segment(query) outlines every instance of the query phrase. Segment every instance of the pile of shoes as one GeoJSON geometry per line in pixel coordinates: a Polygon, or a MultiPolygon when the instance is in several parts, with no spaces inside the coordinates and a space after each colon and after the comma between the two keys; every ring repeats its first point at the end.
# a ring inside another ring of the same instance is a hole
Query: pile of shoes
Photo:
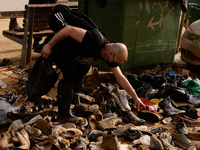
{"type": "MultiPolygon", "coordinates": [[[[83,118],[83,122],[69,123],[65,123],[61,124],[57,122],[58,110],[57,101],[44,96],[34,102],[25,101],[22,105],[19,106],[17,111],[6,112],[7,114],[7,122],[0,127],[7,127],[7,131],[1,134],[0,139],[0,149],[28,149],[32,150],[45,149],[54,149],[58,150],[65,149],[85,150],[89,149],[94,150],[96,149],[101,150],[122,150],[126,147],[130,149],[136,148],[139,149],[162,150],[166,149],[175,150],[177,146],[183,149],[196,149],[200,148],[200,145],[195,145],[188,139],[196,140],[200,140],[200,122],[196,117],[198,116],[196,111],[191,107],[185,106],[177,106],[170,96],[166,96],[163,100],[158,103],[159,108],[163,111],[163,114],[146,110],[142,110],[135,113],[130,105],[130,96],[124,91],[120,89],[118,85],[106,84],[102,84],[97,90],[93,90],[90,94],[86,95],[82,93],[76,93],[76,104],[71,106],[71,112],[75,115],[83,118]],[[148,130],[144,123],[148,122],[153,124],[159,122],[167,117],[173,118],[173,123],[177,126],[172,130],[163,126],[157,127],[153,127],[148,130]],[[188,130],[188,127],[193,127],[193,131],[188,130]],[[187,110],[193,110],[192,113],[187,110]]],[[[5,117],[5,111],[0,111],[3,117],[5,117]]]]}

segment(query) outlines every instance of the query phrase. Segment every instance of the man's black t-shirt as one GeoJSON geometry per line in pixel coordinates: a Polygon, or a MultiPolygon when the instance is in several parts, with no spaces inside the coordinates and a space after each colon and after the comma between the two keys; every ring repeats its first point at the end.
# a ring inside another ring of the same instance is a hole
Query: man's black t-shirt
{"type": "Polygon", "coordinates": [[[66,60],[68,60],[66,61],[72,60],[79,56],[81,56],[87,58],[92,58],[96,59],[97,58],[101,58],[100,54],[100,50],[104,47],[107,45],[106,44],[110,43],[104,35],[100,32],[96,30],[87,30],[82,42],[80,43],[70,37],[67,38],[62,41],[55,46],[52,53],[53,59],[58,64],[64,64],[66,60]]]}
{"type": "Polygon", "coordinates": [[[70,52],[75,56],[82,56],[88,58],[100,58],[100,56],[99,54],[101,49],[105,47],[106,45],[106,44],[110,43],[103,34],[96,30],[88,30],[85,35],[83,39],[82,43],[77,44],[76,49],[76,50],[70,52]]]}

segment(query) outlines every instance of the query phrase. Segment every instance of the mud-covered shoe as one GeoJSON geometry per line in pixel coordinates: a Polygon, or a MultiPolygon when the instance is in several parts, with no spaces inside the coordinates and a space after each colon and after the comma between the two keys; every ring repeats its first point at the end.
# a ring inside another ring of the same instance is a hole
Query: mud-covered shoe
{"type": "Polygon", "coordinates": [[[91,105],[83,103],[79,104],[78,104],[74,107],[73,111],[74,111],[79,114],[90,115],[92,114],[95,115],[95,116],[97,120],[98,121],[103,119],[103,116],[100,110],[99,111],[99,106],[97,105],[91,105]]]}
{"type": "Polygon", "coordinates": [[[44,119],[37,119],[36,122],[37,127],[41,130],[44,135],[50,135],[52,131],[53,125],[52,127],[51,123],[44,119]]]}
{"type": "Polygon", "coordinates": [[[195,126],[195,128],[194,126],[192,131],[195,132],[200,132],[200,127],[199,126],[195,126]]]}
{"type": "Polygon", "coordinates": [[[176,129],[178,132],[178,133],[187,135],[188,134],[188,130],[186,126],[186,125],[182,119],[183,118],[179,118],[177,124],[176,125],[176,129]]]}
{"type": "Polygon", "coordinates": [[[120,145],[118,141],[118,139],[115,133],[110,133],[103,135],[103,139],[101,144],[101,148],[103,148],[109,150],[120,150],[120,145]]]}
{"type": "Polygon", "coordinates": [[[114,134],[115,132],[118,137],[123,136],[123,133],[128,129],[135,127],[136,126],[132,123],[128,123],[130,124],[127,124],[123,126],[117,126],[115,130],[114,129],[114,134]]]}
{"type": "Polygon", "coordinates": [[[136,140],[134,139],[138,139],[142,136],[142,132],[138,130],[130,128],[126,130],[125,131],[123,134],[126,138],[132,141],[136,140]]]}
{"type": "Polygon", "coordinates": [[[137,146],[138,150],[150,150],[150,149],[143,145],[138,145],[138,148],[137,146]]]}
{"type": "Polygon", "coordinates": [[[191,139],[200,141],[200,132],[188,132],[187,137],[191,139]]]}
{"type": "Polygon", "coordinates": [[[95,116],[93,115],[89,115],[88,121],[89,123],[89,129],[92,130],[96,130],[97,128],[97,120],[95,116]]]}
{"type": "Polygon", "coordinates": [[[161,138],[170,143],[172,142],[172,137],[170,133],[165,132],[163,133],[156,133],[157,136],[159,140],[160,138],[161,140],[161,138]]]}
{"type": "Polygon", "coordinates": [[[164,149],[169,150],[177,150],[174,146],[169,143],[169,142],[162,138],[159,138],[162,143],[164,147],[164,149]]]}
{"type": "Polygon", "coordinates": [[[183,148],[183,149],[187,149],[188,145],[192,142],[183,134],[179,134],[175,129],[172,133],[172,139],[175,144],[176,145],[177,145],[183,148]]]}
{"type": "Polygon", "coordinates": [[[88,138],[86,136],[82,136],[78,138],[77,145],[74,149],[75,150],[87,150],[87,145],[88,147],[89,142],[88,138]]]}
{"type": "Polygon", "coordinates": [[[145,124],[145,120],[138,117],[131,111],[127,113],[122,115],[123,122],[124,121],[129,123],[133,123],[135,125],[144,125],[145,124]]]}
{"type": "Polygon", "coordinates": [[[5,133],[0,134],[0,149],[3,149],[7,144],[11,142],[11,135],[7,132],[5,133]]]}
{"type": "Polygon", "coordinates": [[[97,142],[98,138],[99,137],[104,135],[106,133],[100,130],[94,130],[90,132],[88,136],[89,140],[92,141],[97,142]]]}
{"type": "Polygon", "coordinates": [[[160,133],[167,131],[169,129],[162,127],[153,127],[148,131],[153,134],[160,133]]]}
{"type": "Polygon", "coordinates": [[[181,118],[184,122],[186,125],[186,126],[191,127],[200,126],[200,120],[197,119],[193,119],[185,115],[181,114],[176,114],[174,118],[173,117],[173,121],[176,125],[177,123],[179,118],[181,118]]]}
{"type": "Polygon", "coordinates": [[[57,127],[53,128],[52,133],[53,136],[58,138],[59,136],[63,136],[62,137],[71,139],[81,137],[79,136],[83,136],[83,132],[80,130],[76,128],[69,128],[67,129],[60,126],[55,126],[57,127]]]}
{"type": "Polygon", "coordinates": [[[119,125],[122,124],[122,119],[119,117],[110,117],[112,118],[108,118],[101,120],[103,121],[98,121],[97,124],[97,129],[104,130],[102,131],[115,129],[117,128],[115,127],[119,125]]]}
{"type": "Polygon", "coordinates": [[[119,86],[110,84],[109,82],[108,85],[107,85],[103,83],[101,84],[102,86],[103,87],[108,90],[108,91],[115,101],[116,103],[122,111],[129,111],[127,112],[131,111],[131,107],[129,106],[128,99],[131,99],[131,96],[123,90],[121,90],[120,91],[119,86]]]}
{"type": "Polygon", "coordinates": [[[158,122],[163,118],[160,114],[156,113],[146,110],[140,110],[142,111],[138,111],[137,114],[138,117],[143,119],[152,123],[157,123],[158,122]]]}
{"type": "Polygon", "coordinates": [[[150,135],[150,149],[160,150],[164,150],[164,148],[161,141],[158,139],[156,135],[152,135],[151,137],[150,135]]]}

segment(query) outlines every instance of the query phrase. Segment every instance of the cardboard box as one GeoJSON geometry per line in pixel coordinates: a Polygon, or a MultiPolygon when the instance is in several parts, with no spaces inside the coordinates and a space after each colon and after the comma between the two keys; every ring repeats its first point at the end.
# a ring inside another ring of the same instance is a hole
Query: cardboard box
{"type": "Polygon", "coordinates": [[[142,102],[146,105],[147,109],[147,110],[152,112],[157,113],[158,105],[157,103],[151,101],[144,98],[140,98],[142,102]]]}

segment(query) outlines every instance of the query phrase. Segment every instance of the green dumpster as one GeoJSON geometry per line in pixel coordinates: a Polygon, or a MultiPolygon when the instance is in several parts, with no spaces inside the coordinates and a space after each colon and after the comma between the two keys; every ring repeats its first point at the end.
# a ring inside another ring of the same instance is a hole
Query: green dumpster
{"type": "Polygon", "coordinates": [[[190,3],[189,2],[187,11],[186,15],[186,19],[190,20],[195,21],[199,19],[200,19],[200,5],[195,3],[190,3]]]}
{"type": "MultiPolygon", "coordinates": [[[[103,31],[110,42],[122,42],[127,46],[129,54],[128,58],[120,67],[122,71],[129,70],[140,67],[154,66],[158,64],[165,66],[170,66],[173,62],[176,50],[179,28],[180,18],[181,12],[180,5],[173,0],[104,0],[104,5],[100,6],[96,0],[78,0],[78,7],[79,11],[89,16],[102,31],[103,31]]],[[[107,70],[108,68],[102,60],[94,60],[89,60],[92,65],[100,68],[100,70],[107,70]]]]}

